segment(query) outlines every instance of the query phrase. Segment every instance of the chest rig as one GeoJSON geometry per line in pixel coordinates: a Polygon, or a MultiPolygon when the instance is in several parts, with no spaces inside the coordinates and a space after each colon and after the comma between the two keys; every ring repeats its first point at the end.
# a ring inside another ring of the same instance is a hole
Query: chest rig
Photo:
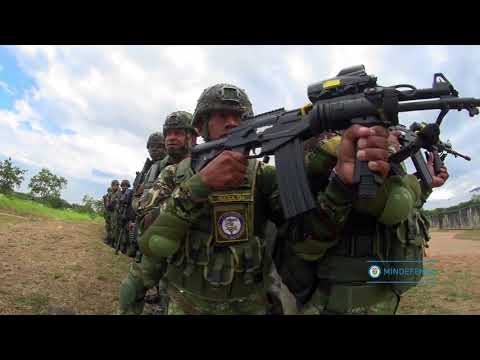
{"type": "Polygon", "coordinates": [[[339,313],[345,313],[354,308],[376,305],[393,294],[398,297],[421,280],[421,275],[413,274],[409,276],[389,277],[390,284],[374,284],[369,274],[369,267],[374,264],[378,265],[383,269],[394,267],[405,266],[409,268],[423,268],[422,262],[425,248],[429,239],[428,224],[419,209],[414,209],[405,221],[393,226],[388,226],[380,223],[372,216],[352,211],[339,241],[318,264],[317,271],[319,282],[318,286],[320,293],[324,295],[327,309],[339,313]],[[396,262],[383,262],[371,263],[375,260],[396,262]],[[399,280],[403,283],[393,283],[399,280]]]}
{"type": "Polygon", "coordinates": [[[147,190],[152,188],[160,173],[163,168],[170,164],[170,163],[168,155],[162,159],[157,161],[152,164],[146,175],[144,183],[144,189],[147,190]]]}
{"type": "MultiPolygon", "coordinates": [[[[247,297],[263,286],[262,266],[265,249],[264,240],[255,234],[254,219],[255,193],[255,181],[259,162],[249,159],[245,183],[237,189],[226,191],[217,191],[212,193],[202,207],[200,216],[191,226],[183,244],[177,252],[168,259],[169,263],[167,274],[169,280],[177,287],[200,297],[216,301],[234,300],[247,297]]],[[[179,164],[176,173],[176,182],[180,183],[194,175],[188,160],[179,164]]]]}

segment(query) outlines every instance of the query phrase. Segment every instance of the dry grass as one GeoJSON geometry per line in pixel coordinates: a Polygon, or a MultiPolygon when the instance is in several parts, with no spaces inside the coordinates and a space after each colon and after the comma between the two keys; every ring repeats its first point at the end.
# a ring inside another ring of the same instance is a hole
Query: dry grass
{"type": "Polygon", "coordinates": [[[462,231],[438,231],[432,232],[430,259],[436,259],[436,264],[428,266],[437,269],[439,273],[434,284],[419,285],[408,291],[403,298],[398,313],[403,314],[459,314],[480,315],[480,261],[480,247],[474,236],[474,232],[470,230],[462,231]]]}
{"type": "MultiPolygon", "coordinates": [[[[0,214],[0,314],[115,314],[118,304],[118,290],[120,283],[126,275],[131,259],[122,255],[114,256],[114,250],[103,244],[103,225],[93,222],[71,222],[34,218],[23,219],[0,214]]],[[[432,267],[438,270],[437,283],[428,285],[420,285],[408,291],[403,297],[398,314],[480,314],[480,243],[472,240],[459,240],[464,233],[456,231],[441,232],[435,231],[432,235],[428,258],[438,260],[432,267]]]]}
{"type": "Polygon", "coordinates": [[[121,281],[127,273],[130,259],[122,255],[116,256],[111,248],[103,244],[103,224],[82,221],[77,223],[33,218],[25,220],[0,215],[0,314],[37,314],[60,313],[91,314],[115,314],[118,304],[118,289],[121,281]]]}
{"type": "Polygon", "coordinates": [[[476,229],[472,230],[465,230],[461,232],[458,233],[455,237],[456,239],[460,239],[473,240],[480,241],[480,229],[476,229]]]}

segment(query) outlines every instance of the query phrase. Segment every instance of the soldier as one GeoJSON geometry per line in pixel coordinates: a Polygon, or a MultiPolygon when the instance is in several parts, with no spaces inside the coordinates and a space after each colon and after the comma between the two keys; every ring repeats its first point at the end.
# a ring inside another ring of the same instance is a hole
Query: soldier
{"type": "Polygon", "coordinates": [[[128,195],[128,189],[130,188],[130,184],[128,180],[122,180],[120,184],[120,189],[116,198],[114,211],[115,217],[115,231],[114,229],[115,236],[115,240],[114,247],[117,251],[122,249],[122,253],[126,253],[126,245],[124,235],[126,225],[125,221],[125,217],[126,199],[128,195]]]}
{"type": "MultiPolygon", "coordinates": [[[[162,198],[160,214],[140,239],[140,246],[146,255],[159,259],[168,258],[167,278],[169,293],[181,312],[192,314],[266,314],[266,290],[270,285],[269,275],[271,260],[265,249],[265,224],[268,219],[278,226],[284,223],[274,168],[237,152],[224,151],[198,173],[193,173],[189,157],[177,165],[165,168],[159,176],[158,187],[162,198]]],[[[336,168],[325,190],[318,194],[318,212],[306,216],[305,223],[310,231],[320,237],[332,237],[336,228],[340,227],[352,204],[350,189],[344,184],[353,181],[353,166],[355,159],[355,143],[361,139],[359,159],[370,161],[369,168],[385,178],[389,170],[389,164],[385,161],[388,155],[386,140],[388,132],[380,127],[368,128],[353,126],[347,130],[342,138],[342,151],[338,159],[336,168]]],[[[206,89],[199,98],[194,116],[194,125],[201,130],[202,137],[207,141],[213,141],[224,136],[246,117],[253,115],[252,106],[244,90],[232,85],[219,84],[206,89]]],[[[124,289],[123,298],[125,302],[135,303],[141,295],[142,280],[136,276],[130,287],[124,289]]]]}
{"type": "Polygon", "coordinates": [[[116,208],[117,218],[116,238],[117,240],[115,247],[118,253],[119,249],[124,255],[126,253],[129,241],[129,230],[128,221],[131,217],[131,213],[129,210],[132,197],[132,190],[128,189],[131,187],[129,180],[122,180],[121,185],[120,183],[121,189],[116,208]]]}
{"type": "MultiPolygon", "coordinates": [[[[297,298],[299,310],[305,313],[328,314],[394,314],[399,304],[400,295],[413,285],[393,284],[368,284],[368,260],[377,259],[401,261],[417,261],[423,259],[423,252],[428,240],[428,223],[420,210],[428,194],[413,175],[390,177],[386,182],[391,197],[381,202],[386,204],[384,208],[357,203],[349,215],[344,229],[333,242],[314,243],[298,234],[288,232],[286,228],[282,229],[282,250],[276,253],[275,260],[283,281],[297,298]],[[405,199],[395,206],[392,201],[396,197],[405,199]],[[407,189],[416,196],[409,196],[407,189]]],[[[340,139],[339,134],[331,133],[312,139],[306,145],[306,161],[308,165],[309,175],[319,179],[323,178],[324,182],[317,191],[325,184],[329,168],[334,168],[340,139]]],[[[392,133],[389,138],[389,152],[394,153],[400,146],[397,139],[398,133],[392,133]]],[[[449,175],[443,173],[439,178],[434,180],[434,186],[440,186],[449,175]]],[[[418,281],[412,278],[407,280],[418,281]]]]}
{"type": "Polygon", "coordinates": [[[119,181],[114,179],[111,183],[111,188],[112,190],[106,200],[107,207],[106,207],[110,224],[109,229],[108,237],[109,241],[108,244],[113,247],[116,241],[116,229],[117,219],[115,209],[117,205],[118,199],[120,194],[119,181]]]}
{"type": "Polygon", "coordinates": [[[103,199],[104,212],[105,226],[105,232],[106,234],[104,239],[104,243],[108,245],[111,243],[110,235],[111,229],[110,231],[111,223],[111,214],[107,207],[108,198],[112,192],[112,188],[110,186],[107,190],[107,194],[104,195],[102,199],[103,199]]]}
{"type": "MultiPolygon", "coordinates": [[[[158,169],[161,170],[167,166],[176,164],[188,156],[189,156],[192,144],[192,140],[197,137],[197,131],[192,126],[192,115],[184,111],[177,111],[168,115],[164,123],[163,130],[167,155],[160,163],[158,169]]],[[[160,314],[168,305],[168,294],[166,294],[166,284],[161,279],[167,265],[165,260],[160,261],[156,261],[147,256],[142,256],[140,267],[136,264],[132,264],[131,272],[150,275],[142,280],[144,284],[141,306],[137,308],[123,308],[121,313],[141,313],[143,307],[144,297],[147,291],[155,286],[157,287],[157,296],[146,300],[153,303],[160,302],[160,314]],[[141,273],[143,268],[149,269],[149,271],[141,273]]],[[[139,232],[142,233],[150,224],[159,212],[158,205],[158,190],[155,186],[147,185],[142,197],[139,202],[137,214],[138,214],[137,222],[139,226],[139,232]]],[[[122,286],[123,289],[131,280],[131,276],[129,275],[122,286]]]]}
{"type": "Polygon", "coordinates": [[[140,175],[137,182],[137,178],[134,184],[134,194],[132,202],[132,206],[135,211],[137,211],[140,199],[145,189],[151,188],[162,167],[162,160],[166,157],[164,136],[159,132],[155,132],[150,135],[147,141],[147,145],[146,146],[151,159],[147,159],[147,160],[141,173],[136,175],[140,175]]]}

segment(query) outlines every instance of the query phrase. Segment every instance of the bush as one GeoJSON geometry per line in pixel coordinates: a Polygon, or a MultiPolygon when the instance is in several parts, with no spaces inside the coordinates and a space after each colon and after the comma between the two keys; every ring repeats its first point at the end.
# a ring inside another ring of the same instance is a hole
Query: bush
{"type": "Polygon", "coordinates": [[[31,178],[29,185],[31,192],[34,196],[38,196],[43,199],[48,201],[54,198],[60,198],[61,192],[67,185],[68,181],[64,177],[58,176],[52,173],[46,168],[42,168],[40,172],[31,178]]]}
{"type": "Polygon", "coordinates": [[[46,205],[56,209],[66,209],[71,207],[71,206],[68,202],[63,199],[56,197],[49,197],[45,199],[44,198],[42,202],[46,204],[46,205]]]}

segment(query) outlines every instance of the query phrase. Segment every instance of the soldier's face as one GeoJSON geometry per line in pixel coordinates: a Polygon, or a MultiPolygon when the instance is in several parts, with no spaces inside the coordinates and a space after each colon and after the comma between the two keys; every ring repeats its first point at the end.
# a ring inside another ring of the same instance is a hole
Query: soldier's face
{"type": "Polygon", "coordinates": [[[240,125],[240,115],[237,113],[225,111],[216,111],[211,114],[209,118],[208,125],[208,131],[210,139],[215,140],[223,137],[227,135],[230,130],[240,125]]]}
{"type": "Polygon", "coordinates": [[[112,191],[114,192],[118,191],[119,187],[119,185],[117,184],[115,184],[110,187],[112,187],[112,191]]]}
{"type": "Polygon", "coordinates": [[[171,151],[172,150],[183,149],[186,145],[190,138],[186,131],[183,129],[168,129],[165,134],[165,141],[167,152],[171,151]]]}
{"type": "Polygon", "coordinates": [[[165,146],[161,143],[153,143],[148,149],[150,157],[155,161],[159,160],[165,153],[165,146]]]}
{"type": "Polygon", "coordinates": [[[122,191],[126,191],[128,188],[128,186],[126,185],[121,185],[122,191]]]}

